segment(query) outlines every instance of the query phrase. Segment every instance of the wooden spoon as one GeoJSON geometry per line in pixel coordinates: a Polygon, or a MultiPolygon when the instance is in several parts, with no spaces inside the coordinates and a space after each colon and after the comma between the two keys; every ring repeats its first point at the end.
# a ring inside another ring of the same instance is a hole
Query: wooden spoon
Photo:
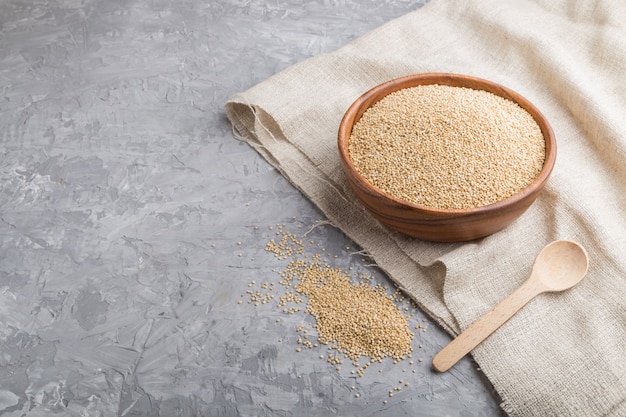
{"type": "Polygon", "coordinates": [[[559,240],[551,243],[544,247],[535,260],[530,276],[520,287],[474,323],[438,353],[433,360],[433,368],[440,372],[445,372],[509,319],[528,302],[537,295],[544,292],[559,292],[570,288],[582,280],[588,270],[588,257],[584,248],[575,242],[564,240],[559,240]]]}

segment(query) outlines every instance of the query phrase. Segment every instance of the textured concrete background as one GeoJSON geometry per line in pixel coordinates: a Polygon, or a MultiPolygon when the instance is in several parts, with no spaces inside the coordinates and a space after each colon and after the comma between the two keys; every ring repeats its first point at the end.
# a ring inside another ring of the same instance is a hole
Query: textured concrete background
{"type": "Polygon", "coordinates": [[[410,322],[428,329],[415,332],[413,364],[385,362],[368,370],[362,379],[351,374],[348,360],[339,371],[318,356],[328,354],[325,346],[296,353],[297,325],[312,326],[312,319],[303,313],[286,315],[271,303],[256,307],[241,297],[255,283],[275,281],[288,260],[277,259],[263,249],[279,225],[301,236],[307,233],[307,253],[326,252],[332,264],[375,275],[375,281],[390,284],[342,233],[325,224],[320,213],[248,146],[234,139],[222,107],[228,97],[303,59],[332,50],[391,19],[420,7],[421,0],[176,0],[7,0],[0,2],[0,415],[7,416],[224,416],[290,415],[501,416],[496,398],[469,358],[444,375],[432,373],[429,361],[449,338],[417,311],[410,322]],[[387,394],[402,379],[411,383],[391,398],[387,394]]]}

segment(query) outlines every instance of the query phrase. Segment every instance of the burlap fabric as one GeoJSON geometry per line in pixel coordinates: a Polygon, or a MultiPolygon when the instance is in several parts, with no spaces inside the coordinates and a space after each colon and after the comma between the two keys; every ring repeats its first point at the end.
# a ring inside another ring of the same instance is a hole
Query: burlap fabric
{"type": "Polygon", "coordinates": [[[451,334],[458,334],[527,279],[533,260],[542,247],[555,239],[572,239],[584,244],[591,258],[588,276],[576,287],[563,293],[540,295],[471,353],[503,400],[502,406],[510,416],[626,416],[626,3],[621,1],[515,0],[433,0],[424,7],[391,22],[340,49],[299,63],[229,100],[225,109],[238,134],[253,146],[326,214],[330,220],[372,255],[378,265],[451,334]],[[550,121],[558,141],[557,162],[549,183],[533,206],[508,228],[482,240],[459,244],[436,244],[406,237],[382,227],[365,212],[349,190],[341,170],[336,145],[337,128],[345,110],[362,93],[377,84],[396,77],[423,72],[456,72],[489,79],[514,89],[535,104],[550,121]]]}

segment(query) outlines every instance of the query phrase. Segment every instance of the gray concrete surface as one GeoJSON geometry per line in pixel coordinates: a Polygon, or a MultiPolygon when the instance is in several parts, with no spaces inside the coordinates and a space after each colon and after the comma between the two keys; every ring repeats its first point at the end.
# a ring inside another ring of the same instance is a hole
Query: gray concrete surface
{"type": "Polygon", "coordinates": [[[264,250],[279,225],[301,236],[306,233],[307,253],[326,252],[331,264],[374,275],[376,281],[390,284],[341,232],[323,223],[323,215],[248,146],[234,139],[222,107],[228,97],[305,58],[333,50],[385,22],[420,7],[421,0],[204,0],[5,0],[0,3],[0,416],[376,416],[500,416],[497,399],[469,358],[443,376],[430,370],[430,359],[450,339],[417,310],[410,325],[422,324],[414,339],[414,364],[385,362],[370,368],[361,379],[350,372],[349,360],[339,370],[318,357],[328,353],[326,345],[297,353],[297,325],[305,325],[314,340],[311,317],[303,313],[286,315],[272,303],[256,306],[240,301],[253,280],[255,290],[263,282],[278,281],[278,273],[287,263],[264,250]],[[411,383],[391,398],[387,395],[402,379],[411,383]]]}

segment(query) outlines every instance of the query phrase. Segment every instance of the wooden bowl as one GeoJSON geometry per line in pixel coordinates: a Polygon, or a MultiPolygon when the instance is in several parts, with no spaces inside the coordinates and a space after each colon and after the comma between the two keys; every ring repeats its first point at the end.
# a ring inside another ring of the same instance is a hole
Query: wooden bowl
{"type": "Polygon", "coordinates": [[[348,182],[359,200],[370,213],[383,224],[402,233],[425,240],[444,242],[467,241],[487,236],[501,230],[523,214],[534,201],[550,176],[556,159],[556,141],[549,123],[534,105],[517,93],[505,87],[489,81],[469,76],[443,73],[425,73],[398,78],[379,85],[366,92],[351,105],[341,121],[338,133],[338,145],[343,170],[347,176],[348,182]],[[417,205],[399,199],[380,190],[369,183],[355,168],[349,156],[348,143],[354,125],[368,108],[392,92],[405,88],[429,84],[435,84],[484,90],[513,101],[526,110],[534,119],[540,128],[545,140],[545,162],[538,176],[528,187],[508,198],[489,205],[467,209],[441,209],[417,205]]]}

